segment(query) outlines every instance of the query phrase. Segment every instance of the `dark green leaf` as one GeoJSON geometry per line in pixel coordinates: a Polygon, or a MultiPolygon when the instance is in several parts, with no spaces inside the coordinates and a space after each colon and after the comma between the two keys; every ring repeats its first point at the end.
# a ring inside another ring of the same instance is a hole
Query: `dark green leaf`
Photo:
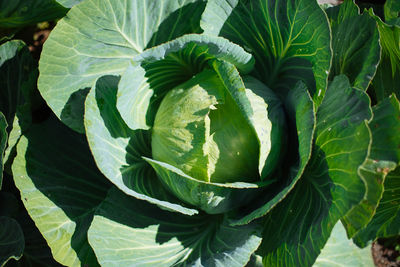
{"type": "Polygon", "coordinates": [[[377,22],[380,38],[380,43],[382,47],[382,53],[380,62],[375,76],[370,87],[369,91],[374,97],[377,103],[379,102],[393,93],[395,93],[397,97],[400,97],[400,44],[400,25],[389,25],[383,22],[380,18],[376,16],[370,11],[369,13],[374,17],[377,22]]]}
{"type": "Polygon", "coordinates": [[[251,224],[244,226],[233,227],[228,225],[226,219],[222,216],[214,216],[202,214],[193,216],[188,216],[161,210],[154,205],[132,198],[113,188],[109,193],[107,197],[97,210],[88,233],[89,240],[101,264],[105,266],[223,266],[244,266],[249,260],[251,255],[257,248],[261,242],[259,225],[251,224]]]}
{"type": "Polygon", "coordinates": [[[372,131],[373,141],[369,157],[375,165],[381,164],[385,164],[390,166],[377,166],[373,172],[381,188],[383,183],[384,192],[379,195],[383,198],[374,199],[371,205],[374,210],[369,209],[369,220],[372,216],[372,221],[366,220],[362,226],[368,223],[366,227],[356,234],[355,241],[359,246],[365,246],[370,240],[374,240],[377,237],[386,237],[400,234],[400,205],[399,201],[400,193],[400,167],[397,166],[400,164],[400,136],[398,133],[400,130],[400,105],[394,94],[390,98],[386,98],[374,108],[374,118],[370,123],[370,127],[372,131]],[[396,170],[392,171],[396,166],[396,170]],[[379,200],[379,205],[377,206],[379,200]]]}
{"type": "Polygon", "coordinates": [[[233,220],[232,224],[246,224],[255,219],[263,216],[268,213],[271,209],[284,199],[293,188],[303,173],[306,165],[310,158],[315,125],[315,107],[304,83],[299,82],[293,90],[289,92],[286,102],[286,109],[289,115],[290,120],[288,124],[289,130],[297,134],[295,137],[296,141],[288,146],[298,147],[298,152],[294,155],[287,155],[283,160],[285,164],[290,164],[288,168],[281,176],[287,175],[287,180],[283,181],[283,185],[277,188],[265,191],[265,197],[260,197],[260,201],[251,205],[251,211],[246,212],[249,213],[240,219],[233,220]],[[295,157],[295,162],[292,166],[292,161],[291,157],[295,157]]]}
{"type": "Polygon", "coordinates": [[[202,17],[201,26],[207,34],[220,35],[240,45],[253,54],[256,60],[256,67],[252,74],[276,92],[284,96],[296,85],[297,81],[301,80],[305,82],[317,104],[321,102],[327,86],[327,79],[331,61],[330,34],[328,22],[324,13],[315,0],[289,0],[273,0],[269,1],[263,0],[250,1],[238,0],[210,0],[207,5],[202,17]]]}
{"type": "Polygon", "coordinates": [[[7,126],[6,118],[4,116],[0,110],[0,190],[2,186],[3,175],[4,157],[4,152],[6,147],[8,135],[6,130],[7,126]]]}
{"type": "Polygon", "coordinates": [[[9,28],[22,27],[44,21],[49,21],[57,19],[62,17],[67,13],[67,9],[63,7],[54,0],[43,0],[39,1],[33,0],[15,0],[11,1],[7,0],[0,0],[0,28],[9,28]]]}
{"type": "Polygon", "coordinates": [[[349,79],[353,87],[363,90],[367,89],[375,73],[380,57],[379,33],[374,19],[366,12],[361,15],[359,13],[358,7],[354,4],[352,0],[347,0],[341,5],[328,9],[327,12],[332,29],[332,40],[333,56],[332,67],[328,77],[331,79],[340,74],[345,74],[349,79]]]}
{"type": "Polygon", "coordinates": [[[0,216],[0,226],[1,224],[0,231],[0,266],[4,266],[6,262],[12,258],[18,260],[22,255],[24,248],[25,243],[23,234],[18,222],[11,218],[10,217],[0,216]]]}
{"type": "Polygon", "coordinates": [[[312,156],[301,179],[297,183],[292,191],[266,215],[262,243],[259,252],[263,257],[263,261],[266,266],[311,266],[314,262],[327,241],[332,230],[337,221],[349,211],[354,205],[359,203],[365,194],[365,186],[357,173],[358,168],[364,161],[367,155],[370,142],[370,133],[365,121],[371,118],[370,102],[368,97],[365,93],[350,86],[348,79],[344,76],[337,76],[331,84],[317,113],[317,122],[312,156]]]}
{"type": "Polygon", "coordinates": [[[35,88],[38,72],[37,74],[36,64],[31,55],[27,46],[21,41],[17,40],[13,40],[5,43],[0,46],[0,110],[5,115],[8,125],[12,125],[14,118],[18,108],[21,111],[29,109],[28,101],[32,92],[35,88]],[[21,105],[25,105],[22,108],[21,105]]]}

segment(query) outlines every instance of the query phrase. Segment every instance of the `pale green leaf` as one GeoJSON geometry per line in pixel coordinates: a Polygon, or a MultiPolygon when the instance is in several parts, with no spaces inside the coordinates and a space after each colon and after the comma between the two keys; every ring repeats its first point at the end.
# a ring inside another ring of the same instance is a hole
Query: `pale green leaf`
{"type": "Polygon", "coordinates": [[[185,207],[182,203],[172,196],[163,187],[152,168],[146,161],[141,158],[144,156],[151,156],[150,139],[150,132],[142,130],[131,130],[122,119],[116,107],[116,101],[117,89],[119,78],[114,76],[106,76],[101,78],[96,82],[96,86],[92,89],[87,98],[85,105],[85,124],[88,141],[98,167],[107,178],[121,190],[127,194],[135,197],[139,199],[145,200],[164,208],[191,215],[197,213],[197,210],[185,207]]]}
{"type": "Polygon", "coordinates": [[[161,99],[169,90],[188,80],[194,75],[202,71],[207,65],[208,60],[216,58],[227,61],[238,67],[239,70],[245,73],[250,71],[254,65],[254,60],[250,54],[246,52],[240,47],[223,38],[204,35],[190,34],[176,39],[161,45],[147,50],[135,58],[139,65],[130,66],[122,76],[118,91],[118,97],[117,106],[122,117],[130,128],[135,129],[149,129],[153,122],[155,114],[161,99]]]}
{"type": "Polygon", "coordinates": [[[21,198],[28,212],[51,249],[54,259],[64,265],[71,266],[78,266],[83,265],[98,266],[97,260],[88,243],[86,233],[92,220],[94,209],[103,200],[110,185],[105,177],[97,170],[86,142],[86,138],[72,131],[52,116],[47,120],[39,124],[33,124],[28,132],[22,136],[17,146],[17,155],[12,166],[15,183],[21,194],[21,198]]]}
{"type": "Polygon", "coordinates": [[[347,266],[356,267],[375,267],[371,251],[371,246],[361,249],[354,245],[354,244],[351,240],[347,239],[346,232],[342,224],[338,222],[333,229],[331,235],[328,240],[325,246],[322,250],[315,263],[312,267],[349,267],[347,266]]]}
{"type": "Polygon", "coordinates": [[[39,66],[40,74],[38,85],[41,94],[55,113],[62,121],[75,130],[83,132],[83,102],[87,93],[87,89],[93,86],[96,79],[104,75],[122,74],[133,58],[147,48],[170,40],[187,33],[197,32],[201,13],[204,7],[204,1],[184,0],[147,1],[143,0],[87,0],[71,8],[66,17],[59,21],[57,25],[44,45],[39,66]]]}
{"type": "Polygon", "coordinates": [[[255,224],[235,227],[229,226],[224,216],[199,215],[189,216],[164,211],[151,204],[132,198],[113,188],[105,200],[96,211],[93,222],[88,233],[89,240],[102,266],[215,266],[222,267],[226,266],[239,267],[244,266],[249,260],[251,255],[257,248],[261,242],[259,225],[255,224]]]}
{"type": "Polygon", "coordinates": [[[63,6],[67,8],[70,8],[77,4],[78,4],[84,0],[54,0],[63,6]]]}

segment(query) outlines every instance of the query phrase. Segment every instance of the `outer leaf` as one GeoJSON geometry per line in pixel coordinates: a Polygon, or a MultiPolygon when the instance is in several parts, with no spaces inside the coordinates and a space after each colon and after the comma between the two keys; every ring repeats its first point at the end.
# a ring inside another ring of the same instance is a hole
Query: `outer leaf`
{"type": "Polygon", "coordinates": [[[311,266],[314,262],[328,239],[331,231],[338,220],[363,198],[365,189],[364,182],[357,176],[357,169],[363,162],[367,154],[370,141],[370,133],[365,121],[371,117],[370,105],[368,96],[361,91],[351,88],[348,79],[344,76],[338,76],[331,84],[317,113],[317,121],[313,151],[311,159],[303,175],[294,188],[265,218],[263,241],[259,251],[266,266],[311,266]]]}
{"type": "Polygon", "coordinates": [[[381,162],[390,164],[390,167],[383,167],[379,166],[375,170],[375,175],[378,176],[378,182],[383,183],[384,191],[377,208],[378,201],[375,201],[373,208],[376,208],[376,212],[370,214],[370,218],[373,217],[371,221],[367,220],[363,226],[367,223],[369,224],[357,234],[354,239],[357,244],[361,246],[365,246],[369,240],[373,240],[377,237],[385,237],[400,234],[400,206],[398,201],[400,196],[400,167],[397,167],[400,163],[400,136],[397,134],[400,130],[400,105],[395,96],[391,96],[383,101],[374,108],[374,118],[370,123],[373,136],[373,140],[370,157],[376,165],[381,162]],[[391,172],[397,166],[393,172],[391,172]]]}
{"type": "Polygon", "coordinates": [[[0,114],[0,190],[2,186],[3,175],[3,171],[4,161],[3,162],[4,152],[6,147],[8,135],[7,134],[6,127],[7,129],[7,123],[5,118],[1,111],[0,114]]]}
{"type": "Polygon", "coordinates": [[[284,161],[284,171],[280,176],[289,178],[276,188],[268,189],[265,193],[264,197],[260,197],[259,200],[251,205],[252,210],[246,210],[247,215],[243,216],[240,214],[238,219],[232,221],[232,225],[242,224],[246,224],[255,219],[263,216],[268,213],[271,209],[284,199],[293,188],[303,174],[305,167],[311,156],[311,149],[315,125],[315,109],[314,104],[303,82],[299,82],[296,87],[289,94],[286,103],[286,107],[290,120],[288,124],[288,132],[297,133],[294,137],[289,138],[288,147],[299,147],[298,154],[292,155],[287,155],[284,161]],[[294,139],[291,144],[290,141],[294,139]]]}
{"type": "Polygon", "coordinates": [[[230,62],[239,68],[242,72],[249,72],[254,65],[254,60],[250,54],[246,52],[240,47],[223,38],[204,35],[191,34],[187,35],[153,48],[147,50],[134,59],[141,65],[130,66],[122,76],[120,86],[119,84],[117,107],[127,125],[132,129],[149,129],[153,122],[158,105],[163,96],[167,91],[188,80],[194,75],[202,71],[207,64],[208,60],[215,58],[221,59],[230,62]]]}
{"type": "Polygon", "coordinates": [[[244,266],[249,260],[251,255],[261,242],[259,225],[253,224],[244,226],[234,227],[227,225],[226,220],[221,216],[200,215],[192,216],[186,216],[161,210],[154,206],[127,196],[112,188],[103,204],[98,209],[88,233],[90,243],[95,251],[100,263],[105,266],[222,266],[244,266]]]}
{"type": "Polygon", "coordinates": [[[14,40],[6,43],[0,46],[0,110],[5,116],[9,125],[13,124],[14,117],[17,111],[17,106],[25,104],[29,97],[29,95],[35,87],[37,75],[36,65],[26,45],[22,41],[14,40]]]}
{"type": "Polygon", "coordinates": [[[12,1],[4,0],[0,0],[0,28],[8,28],[21,27],[33,24],[44,21],[49,21],[57,19],[62,17],[66,14],[67,10],[60,5],[54,0],[43,0],[39,1],[31,0],[16,0],[12,1]]]}
{"type": "MultiPolygon", "coordinates": [[[[367,191],[363,201],[350,212],[343,220],[349,236],[352,237],[357,231],[366,226],[374,215],[379,202],[382,197],[385,179],[389,172],[393,171],[400,162],[400,138],[396,133],[400,131],[400,107],[396,98],[393,94],[390,98],[387,98],[373,108],[374,114],[373,120],[369,123],[373,138],[369,158],[359,170],[360,174],[366,182],[367,187],[367,191]]],[[[389,194],[385,193],[387,199],[389,194]]],[[[370,237],[373,238],[372,232],[370,237]]]]}
{"type": "Polygon", "coordinates": [[[256,67],[253,74],[270,88],[283,95],[293,88],[298,80],[303,80],[311,92],[315,101],[319,104],[326,90],[328,73],[331,59],[330,40],[330,32],[326,16],[315,1],[311,0],[273,0],[269,1],[265,0],[248,1],[238,0],[213,0],[208,2],[202,17],[201,26],[207,34],[220,35],[244,47],[254,55],[256,60],[256,67]]]}
{"type": "Polygon", "coordinates": [[[347,239],[346,232],[342,224],[338,222],[333,229],[330,237],[327,242],[325,246],[322,250],[313,267],[345,267],[349,266],[356,267],[375,267],[372,256],[370,246],[363,249],[358,248],[352,241],[347,239]]]}
{"type": "Polygon", "coordinates": [[[91,88],[98,77],[109,74],[121,74],[126,68],[134,56],[140,53],[145,49],[180,36],[186,33],[195,32],[198,28],[199,19],[204,6],[203,1],[187,0],[146,1],[142,0],[114,0],[110,1],[96,0],[88,0],[72,8],[65,18],[58,23],[44,46],[39,66],[40,74],[38,85],[39,89],[47,103],[61,120],[75,130],[83,132],[83,102],[87,92],[86,88],[91,88]]]}
{"type": "Polygon", "coordinates": [[[42,235],[37,228],[25,209],[22,207],[18,216],[17,220],[22,229],[25,241],[25,246],[22,257],[19,259],[18,264],[20,266],[32,267],[37,266],[48,267],[52,267],[63,266],[55,261],[51,253],[51,251],[42,235]]]}
{"type": "Polygon", "coordinates": [[[332,29],[332,39],[333,56],[332,67],[329,75],[331,79],[340,74],[345,74],[349,79],[352,85],[357,88],[363,90],[367,89],[375,73],[380,57],[379,33],[374,19],[366,12],[359,16],[359,10],[352,0],[348,0],[339,6],[328,9],[327,12],[332,29]]]}
{"type": "Polygon", "coordinates": [[[94,208],[103,200],[110,185],[104,177],[99,173],[94,164],[84,137],[73,132],[53,117],[42,123],[33,125],[25,136],[22,136],[17,146],[17,154],[12,167],[15,184],[20,191],[22,200],[31,217],[51,248],[54,258],[59,262],[65,265],[71,266],[86,265],[94,266],[98,264],[95,256],[87,241],[86,232],[92,220],[94,208]]]}
{"type": "Polygon", "coordinates": [[[139,199],[146,200],[163,208],[191,215],[197,213],[197,210],[182,206],[180,201],[170,195],[164,188],[151,167],[146,161],[142,159],[142,156],[151,156],[150,139],[150,133],[142,130],[133,130],[129,129],[121,117],[116,107],[117,84],[120,78],[111,76],[106,76],[99,79],[94,87],[88,95],[85,105],[85,122],[87,138],[98,167],[109,180],[125,193],[139,199]]]}
{"type": "Polygon", "coordinates": [[[24,248],[25,243],[23,234],[18,222],[11,218],[3,216],[1,216],[0,219],[0,266],[4,266],[8,260],[12,258],[18,260],[22,256],[24,248]]]}
{"type": "Polygon", "coordinates": [[[385,23],[378,17],[373,14],[372,9],[368,12],[374,17],[377,22],[380,37],[380,41],[382,48],[382,57],[375,76],[372,82],[370,90],[371,94],[375,95],[376,101],[378,102],[389,96],[394,92],[398,98],[400,95],[400,90],[398,85],[400,84],[400,25],[389,25],[385,23]]]}
{"type": "Polygon", "coordinates": [[[84,0],[54,0],[56,1],[63,6],[67,8],[70,8],[77,4],[78,4],[84,0]]]}

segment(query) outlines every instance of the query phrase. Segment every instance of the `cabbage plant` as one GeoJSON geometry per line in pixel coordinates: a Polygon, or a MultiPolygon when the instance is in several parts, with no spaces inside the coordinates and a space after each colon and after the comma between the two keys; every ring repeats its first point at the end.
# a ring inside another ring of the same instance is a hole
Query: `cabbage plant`
{"type": "Polygon", "coordinates": [[[319,6],[315,0],[163,0],[85,0],[73,7],[58,23],[44,46],[39,65],[38,89],[54,114],[39,123],[34,123],[19,139],[12,168],[15,182],[27,210],[50,247],[55,260],[64,265],[111,266],[311,266],[319,255],[336,223],[341,220],[350,238],[361,248],[377,237],[399,233],[398,184],[400,109],[398,100],[399,54],[399,26],[395,5],[386,7],[385,18],[377,17],[372,9],[363,12],[350,0],[337,7],[319,6]]]}

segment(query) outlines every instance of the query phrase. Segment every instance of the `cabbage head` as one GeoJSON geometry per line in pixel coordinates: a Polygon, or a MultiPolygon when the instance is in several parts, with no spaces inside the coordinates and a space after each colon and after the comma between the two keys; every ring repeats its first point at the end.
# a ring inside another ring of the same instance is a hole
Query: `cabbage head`
{"type": "Polygon", "coordinates": [[[338,220],[344,225],[348,236],[361,247],[383,233],[400,233],[396,220],[381,224],[391,218],[378,202],[389,203],[400,190],[395,181],[400,154],[398,85],[382,84],[397,79],[399,56],[392,53],[393,38],[399,38],[397,25],[384,22],[370,10],[363,12],[350,0],[337,7],[319,6],[315,0],[85,0],[72,7],[51,33],[44,46],[39,65],[38,89],[54,114],[44,121],[33,125],[19,140],[13,170],[15,181],[27,210],[48,243],[56,261],[69,266],[313,266],[338,220]],[[388,73],[381,69],[387,66],[395,66],[388,73]],[[393,195],[385,195],[387,185],[393,195]],[[391,77],[381,78],[391,72],[391,77]]]}

